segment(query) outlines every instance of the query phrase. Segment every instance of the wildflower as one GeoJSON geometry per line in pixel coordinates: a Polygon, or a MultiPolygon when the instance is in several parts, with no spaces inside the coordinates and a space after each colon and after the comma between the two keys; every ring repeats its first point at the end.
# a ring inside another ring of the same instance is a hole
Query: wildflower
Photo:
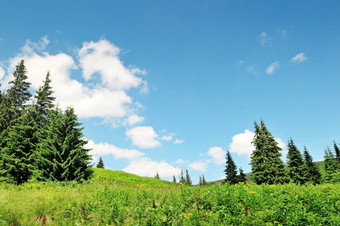
{"type": "Polygon", "coordinates": [[[248,191],[248,193],[253,194],[257,193],[255,192],[257,191],[248,191]]]}

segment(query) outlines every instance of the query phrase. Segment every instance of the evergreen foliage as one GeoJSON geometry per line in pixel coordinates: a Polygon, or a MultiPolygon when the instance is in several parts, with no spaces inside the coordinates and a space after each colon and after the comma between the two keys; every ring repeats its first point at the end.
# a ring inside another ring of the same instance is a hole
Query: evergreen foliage
{"type": "Polygon", "coordinates": [[[207,185],[208,184],[206,180],[205,179],[204,175],[202,173],[202,183],[203,185],[207,185]]]}
{"type": "Polygon", "coordinates": [[[174,174],[173,176],[173,180],[172,181],[173,183],[177,183],[176,180],[176,178],[174,174]]]}
{"type": "Polygon", "coordinates": [[[335,157],[336,159],[338,164],[338,168],[340,171],[340,150],[336,143],[335,142],[335,141],[332,142],[334,143],[335,157]]]}
{"type": "Polygon", "coordinates": [[[325,151],[324,162],[325,174],[325,178],[324,178],[326,182],[332,182],[333,178],[333,177],[336,173],[337,169],[337,163],[335,158],[330,148],[327,148],[325,151]]]}
{"type": "Polygon", "coordinates": [[[186,173],[185,184],[188,185],[192,185],[192,182],[187,169],[186,168],[186,173]]]}
{"type": "Polygon", "coordinates": [[[245,173],[244,173],[242,168],[239,168],[238,182],[246,182],[247,181],[245,173]]]}
{"type": "Polygon", "coordinates": [[[38,169],[37,178],[42,180],[63,181],[70,181],[74,180],[79,182],[90,178],[93,172],[89,165],[90,161],[90,157],[88,154],[89,150],[84,148],[84,146],[87,142],[84,138],[82,132],[82,128],[78,128],[81,124],[77,121],[77,117],[74,113],[73,108],[69,108],[64,112],[58,109],[51,111],[47,128],[48,129],[46,138],[42,140],[42,143],[39,149],[39,155],[37,161],[38,169]]]}
{"type": "Polygon", "coordinates": [[[183,174],[183,170],[181,168],[181,173],[179,177],[179,183],[186,184],[186,182],[183,174]]]}
{"type": "Polygon", "coordinates": [[[304,163],[302,156],[300,152],[294,143],[292,139],[291,138],[288,142],[288,154],[287,156],[288,160],[287,164],[288,168],[288,175],[291,182],[298,184],[304,184],[306,180],[306,175],[307,171],[306,166],[304,163]]]}
{"type": "Polygon", "coordinates": [[[283,183],[286,181],[285,170],[285,166],[283,162],[280,158],[282,156],[280,148],[272,135],[268,130],[265,125],[262,119],[259,126],[255,121],[255,134],[254,138],[252,142],[255,147],[255,149],[251,155],[252,179],[255,183],[260,184],[265,183],[270,184],[283,183]]]}
{"type": "Polygon", "coordinates": [[[157,171],[156,174],[154,178],[156,179],[160,179],[159,173],[157,171]]]}
{"type": "Polygon", "coordinates": [[[97,165],[95,166],[98,168],[104,168],[104,164],[102,158],[103,157],[100,157],[97,165]]]}
{"type": "Polygon", "coordinates": [[[309,181],[313,183],[314,184],[320,184],[322,179],[321,172],[313,161],[312,157],[309,153],[306,147],[304,147],[304,162],[306,170],[306,175],[307,181],[309,181]]]}
{"type": "Polygon", "coordinates": [[[237,173],[236,169],[237,169],[236,165],[233,160],[231,156],[229,151],[227,151],[226,158],[226,163],[225,172],[224,170],[226,177],[226,181],[232,184],[238,183],[237,182],[237,173]]]}

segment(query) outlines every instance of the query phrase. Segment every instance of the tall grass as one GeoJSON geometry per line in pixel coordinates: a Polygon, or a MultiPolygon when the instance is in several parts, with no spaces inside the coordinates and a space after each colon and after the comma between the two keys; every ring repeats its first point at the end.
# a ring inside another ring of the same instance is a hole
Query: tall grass
{"type": "Polygon", "coordinates": [[[186,186],[144,177],[140,177],[122,172],[100,169],[95,169],[95,176],[91,181],[81,184],[71,182],[65,183],[27,183],[21,186],[16,186],[8,184],[0,184],[0,225],[74,225],[78,224],[83,225],[132,225],[228,225],[232,224],[239,225],[277,225],[282,224],[305,225],[340,225],[340,185],[325,184],[316,186],[310,185],[300,186],[292,184],[280,185],[257,185],[251,184],[195,186],[186,186]]]}

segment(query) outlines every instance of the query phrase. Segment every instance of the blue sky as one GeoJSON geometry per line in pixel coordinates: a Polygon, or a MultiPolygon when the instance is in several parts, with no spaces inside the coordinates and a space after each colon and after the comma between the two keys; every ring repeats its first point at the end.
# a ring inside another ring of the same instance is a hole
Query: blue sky
{"type": "Polygon", "coordinates": [[[262,118],[285,152],[288,139],[292,138],[301,151],[306,146],[316,161],[323,158],[325,148],[332,145],[333,140],[339,143],[340,111],[339,99],[340,35],[340,3],[336,1],[109,1],[1,1],[0,6],[0,78],[4,88],[10,78],[15,64],[21,59],[25,59],[29,77],[34,89],[39,86],[47,71],[51,72],[56,97],[60,107],[73,106],[85,128],[84,133],[94,156],[94,163],[102,155],[106,167],[146,176],[154,176],[157,170],[163,179],[171,179],[174,174],[178,176],[180,169],[189,169],[193,181],[197,183],[199,175],[204,174],[207,180],[215,180],[224,177],[224,158],[226,150],[230,150],[237,166],[249,172],[253,122],[262,118]]]}

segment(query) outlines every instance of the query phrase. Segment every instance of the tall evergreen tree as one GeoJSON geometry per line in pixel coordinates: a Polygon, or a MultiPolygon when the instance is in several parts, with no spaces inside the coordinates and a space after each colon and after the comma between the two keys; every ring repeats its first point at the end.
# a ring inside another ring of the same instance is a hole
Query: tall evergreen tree
{"type": "Polygon", "coordinates": [[[292,139],[291,138],[288,142],[288,154],[287,156],[288,160],[287,164],[288,168],[288,175],[291,182],[298,184],[304,184],[306,180],[306,174],[307,170],[300,152],[294,143],[292,139]]]}
{"type": "Polygon", "coordinates": [[[24,65],[24,60],[21,60],[19,64],[17,66],[16,64],[16,69],[13,73],[14,80],[10,81],[9,84],[13,84],[12,85],[7,92],[12,104],[14,108],[20,111],[24,109],[25,109],[25,104],[30,98],[32,96],[29,90],[31,84],[27,81],[26,69],[24,65]]]}
{"type": "Polygon", "coordinates": [[[78,127],[82,124],[77,121],[77,117],[74,112],[73,108],[68,108],[64,113],[58,109],[51,111],[47,128],[48,132],[39,149],[39,155],[37,161],[38,168],[37,175],[38,179],[44,179],[56,181],[81,181],[89,179],[93,173],[93,170],[89,166],[90,161],[89,150],[84,147],[87,143],[87,142],[84,138],[82,131],[83,128],[78,127]]]}
{"type": "Polygon", "coordinates": [[[160,179],[159,173],[157,171],[156,174],[154,178],[156,179],[160,179]]]}
{"type": "Polygon", "coordinates": [[[309,153],[306,147],[304,147],[304,163],[306,167],[306,179],[314,184],[320,184],[322,179],[322,176],[320,171],[316,165],[313,161],[312,157],[309,153]]]}
{"type": "Polygon", "coordinates": [[[201,175],[199,175],[199,185],[203,185],[201,175]]]}
{"type": "Polygon", "coordinates": [[[98,163],[96,167],[99,168],[104,168],[104,164],[102,158],[103,157],[100,157],[98,163]]]}
{"type": "Polygon", "coordinates": [[[173,176],[173,180],[172,181],[173,183],[177,183],[176,180],[176,178],[174,174],[173,176]]]}
{"type": "Polygon", "coordinates": [[[336,172],[337,168],[337,165],[336,160],[330,148],[327,148],[325,151],[324,161],[325,175],[325,181],[327,182],[331,182],[333,178],[333,176],[336,172]]]}
{"type": "Polygon", "coordinates": [[[236,165],[233,160],[231,156],[229,151],[227,151],[226,158],[226,166],[224,171],[226,176],[226,181],[232,184],[238,183],[237,182],[237,173],[236,169],[237,169],[236,165]]]}
{"type": "Polygon", "coordinates": [[[334,142],[336,141],[333,141],[334,143],[335,157],[337,161],[338,168],[340,171],[340,150],[336,143],[334,142]]]}
{"type": "Polygon", "coordinates": [[[183,174],[183,170],[181,168],[181,173],[179,177],[179,183],[186,184],[186,182],[183,174]]]}
{"type": "Polygon", "coordinates": [[[282,156],[280,148],[272,135],[268,130],[265,125],[262,119],[259,126],[255,121],[255,134],[254,138],[252,142],[255,147],[255,149],[251,155],[252,179],[255,183],[260,184],[265,183],[269,184],[284,183],[286,180],[284,165],[283,161],[279,158],[282,156]]]}
{"type": "Polygon", "coordinates": [[[0,175],[6,178],[7,181],[12,182],[19,185],[29,180],[31,176],[34,169],[35,156],[34,154],[35,146],[37,142],[37,137],[34,136],[36,129],[35,124],[33,120],[29,116],[28,112],[22,115],[22,116],[15,120],[15,124],[10,127],[8,131],[8,136],[5,138],[6,142],[6,146],[2,150],[0,162],[0,175]]]}
{"type": "Polygon", "coordinates": [[[186,183],[184,184],[188,185],[192,185],[192,182],[187,169],[186,170],[186,176],[185,181],[186,183]]]}
{"type": "Polygon", "coordinates": [[[246,176],[244,173],[242,168],[239,168],[239,172],[238,179],[237,178],[238,182],[246,182],[247,181],[246,176]]]}
{"type": "Polygon", "coordinates": [[[202,173],[202,183],[203,185],[207,185],[207,181],[205,179],[204,175],[202,173]]]}

